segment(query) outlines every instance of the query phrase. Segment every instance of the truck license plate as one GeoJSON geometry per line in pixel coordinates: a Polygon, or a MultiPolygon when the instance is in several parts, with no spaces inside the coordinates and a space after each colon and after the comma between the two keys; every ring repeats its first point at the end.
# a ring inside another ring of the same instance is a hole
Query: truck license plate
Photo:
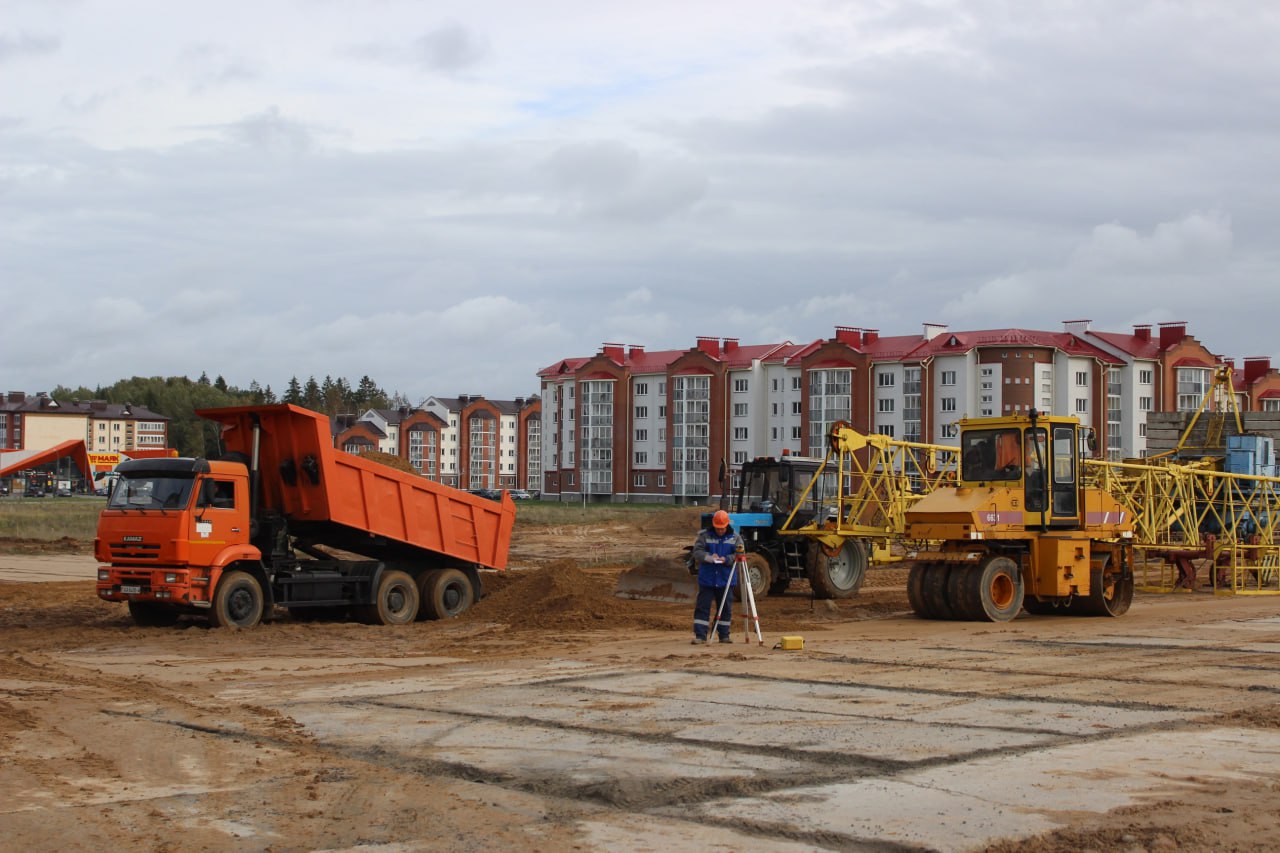
{"type": "Polygon", "coordinates": [[[142,591],[140,585],[122,585],[120,589],[122,594],[141,594],[142,591]]]}

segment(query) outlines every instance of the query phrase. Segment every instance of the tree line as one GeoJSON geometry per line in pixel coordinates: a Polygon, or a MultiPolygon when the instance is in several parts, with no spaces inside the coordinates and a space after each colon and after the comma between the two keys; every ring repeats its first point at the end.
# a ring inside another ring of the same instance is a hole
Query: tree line
{"type": "Polygon", "coordinates": [[[397,408],[412,405],[399,391],[389,395],[368,376],[363,376],[354,388],[346,379],[326,376],[319,383],[312,375],[304,383],[292,376],[283,394],[277,397],[270,385],[262,386],[254,379],[245,390],[228,384],[221,375],[212,380],[203,372],[196,381],[185,376],[167,377],[135,377],[92,389],[57,386],[50,394],[56,400],[102,400],[110,403],[138,405],[169,418],[168,443],[183,456],[215,456],[219,454],[218,425],[195,416],[196,409],[255,404],[291,403],[332,417],[339,414],[361,412],[373,408],[397,408]]]}

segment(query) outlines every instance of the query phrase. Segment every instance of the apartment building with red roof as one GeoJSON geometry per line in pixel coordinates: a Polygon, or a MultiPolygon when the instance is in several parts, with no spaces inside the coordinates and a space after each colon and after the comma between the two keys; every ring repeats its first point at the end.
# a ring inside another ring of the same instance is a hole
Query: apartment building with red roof
{"type": "MultiPolygon", "coordinates": [[[[860,431],[927,443],[955,444],[960,419],[1037,411],[1073,415],[1097,433],[1101,455],[1116,459],[1145,456],[1145,416],[1152,411],[1195,410],[1210,386],[1214,368],[1223,361],[1187,332],[1185,322],[1136,327],[1128,334],[1093,331],[1089,320],[1072,320],[1059,331],[1006,328],[960,331],[939,323],[925,323],[918,334],[881,336],[879,330],[837,325],[833,337],[806,343],[741,344],[737,339],[700,337],[690,349],[647,352],[643,347],[606,343],[595,356],[567,358],[539,371],[543,403],[543,493],[574,500],[668,500],[682,504],[717,499],[740,463],[756,456],[823,455],[830,426],[844,420],[860,431]]],[[[1266,359],[1248,359],[1238,381],[1252,411],[1280,405],[1280,377],[1266,359]]]]}

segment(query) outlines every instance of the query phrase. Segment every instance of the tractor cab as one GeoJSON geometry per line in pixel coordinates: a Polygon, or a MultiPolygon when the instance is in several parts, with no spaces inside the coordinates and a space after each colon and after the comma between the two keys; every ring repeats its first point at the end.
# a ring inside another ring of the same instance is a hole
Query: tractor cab
{"type": "Polygon", "coordinates": [[[975,488],[999,488],[1020,492],[1024,509],[1024,522],[1027,527],[1073,527],[1079,525],[1079,468],[1077,460],[1081,428],[1076,418],[1044,416],[1033,410],[1027,415],[984,419],[977,421],[961,420],[959,485],[975,488]]]}

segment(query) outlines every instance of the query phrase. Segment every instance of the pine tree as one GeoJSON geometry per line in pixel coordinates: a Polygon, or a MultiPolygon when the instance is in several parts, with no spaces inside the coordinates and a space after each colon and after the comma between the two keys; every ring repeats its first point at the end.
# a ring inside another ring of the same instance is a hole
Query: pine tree
{"type": "Polygon", "coordinates": [[[283,398],[283,402],[295,405],[303,405],[304,401],[302,389],[296,376],[292,376],[289,381],[286,391],[283,398]]]}

